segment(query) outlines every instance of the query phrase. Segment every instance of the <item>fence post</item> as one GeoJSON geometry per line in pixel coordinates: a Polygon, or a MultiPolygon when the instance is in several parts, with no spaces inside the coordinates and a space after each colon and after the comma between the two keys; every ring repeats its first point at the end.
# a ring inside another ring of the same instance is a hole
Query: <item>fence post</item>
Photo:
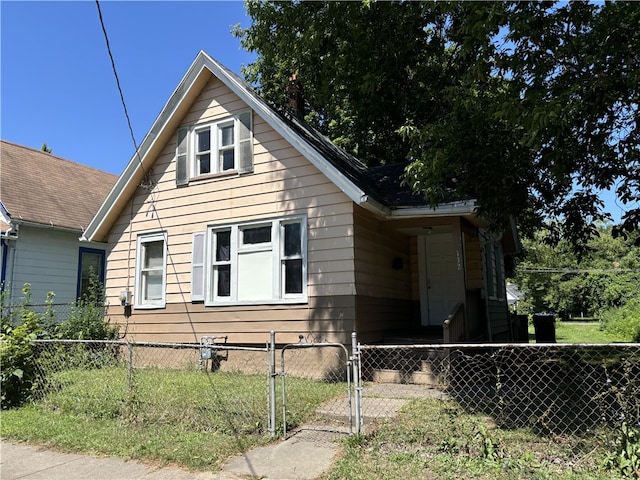
{"type": "Polygon", "coordinates": [[[353,379],[354,384],[355,408],[356,434],[363,434],[362,404],[361,377],[360,358],[361,360],[359,346],[357,342],[357,337],[355,331],[352,334],[352,357],[353,379]]]}
{"type": "Polygon", "coordinates": [[[127,340],[127,393],[131,394],[132,384],[132,366],[133,348],[133,344],[127,340]]]}
{"type": "Polygon", "coordinates": [[[269,432],[272,437],[276,437],[276,363],[275,340],[275,331],[271,330],[270,334],[269,357],[269,420],[268,424],[269,426],[269,432]]]}

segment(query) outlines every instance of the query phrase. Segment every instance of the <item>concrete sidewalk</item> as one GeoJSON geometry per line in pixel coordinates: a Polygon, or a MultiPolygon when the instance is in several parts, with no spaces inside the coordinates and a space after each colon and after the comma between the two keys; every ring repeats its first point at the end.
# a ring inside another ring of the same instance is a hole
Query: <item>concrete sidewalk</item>
{"type": "Polygon", "coordinates": [[[331,467],[339,447],[335,442],[320,439],[315,435],[307,439],[299,439],[297,435],[282,442],[269,446],[257,448],[233,459],[220,472],[193,472],[173,467],[154,467],[135,461],[125,461],[115,458],[63,453],[34,446],[12,443],[3,440],[0,445],[0,479],[5,480],[237,480],[251,478],[263,478],[277,480],[309,480],[317,478],[331,467]]]}

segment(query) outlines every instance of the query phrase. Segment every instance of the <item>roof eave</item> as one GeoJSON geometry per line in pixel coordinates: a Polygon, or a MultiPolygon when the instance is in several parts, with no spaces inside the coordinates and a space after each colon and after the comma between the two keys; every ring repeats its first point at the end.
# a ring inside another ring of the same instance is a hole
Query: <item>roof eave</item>
{"type": "Polygon", "coordinates": [[[192,88],[203,75],[205,63],[202,57],[203,52],[200,53],[187,72],[161,111],[135,153],[105,199],[103,203],[83,234],[82,239],[88,241],[99,241],[96,237],[100,234],[111,215],[116,211],[120,211],[122,202],[128,200],[128,195],[122,195],[133,188],[128,186],[137,175],[142,176],[141,166],[147,168],[149,161],[149,153],[160,139],[164,138],[163,134],[169,122],[187,97],[192,88]]]}
{"type": "Polygon", "coordinates": [[[472,199],[461,202],[452,202],[441,204],[435,207],[428,206],[406,207],[400,207],[390,210],[390,216],[394,218],[419,217],[458,216],[473,215],[477,206],[477,201],[472,199]]]}
{"type": "Polygon", "coordinates": [[[217,78],[224,77],[224,83],[239,97],[246,103],[286,140],[337,186],[353,201],[359,204],[366,193],[357,186],[330,163],[311,145],[301,137],[278,116],[263,100],[247,91],[245,85],[240,82],[212,58],[204,52],[199,53],[205,57],[205,64],[217,78]]]}

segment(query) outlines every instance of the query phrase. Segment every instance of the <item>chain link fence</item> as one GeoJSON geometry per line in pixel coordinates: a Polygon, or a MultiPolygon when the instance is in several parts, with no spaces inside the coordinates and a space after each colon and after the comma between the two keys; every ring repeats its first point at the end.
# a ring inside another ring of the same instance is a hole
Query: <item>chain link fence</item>
{"type": "Polygon", "coordinates": [[[222,350],[198,344],[139,343],[110,341],[57,341],[41,340],[36,342],[36,377],[33,398],[46,408],[94,419],[121,419],[133,425],[154,424],[201,432],[212,431],[237,435],[264,435],[268,428],[268,367],[267,348],[253,348],[228,345],[222,350]]]}
{"type": "Polygon", "coordinates": [[[288,436],[316,432],[319,437],[325,432],[353,433],[353,412],[350,355],[342,344],[304,343],[276,346],[274,333],[271,341],[261,348],[230,344],[225,337],[203,337],[198,344],[159,343],[115,341],[36,340],[34,345],[35,373],[31,398],[45,408],[95,419],[119,419],[134,425],[164,425],[201,432],[211,431],[237,435],[255,435],[288,436]]]}
{"type": "MultiPolygon", "coordinates": [[[[467,413],[489,416],[497,427],[505,429],[527,428],[543,437],[585,436],[601,428],[614,427],[624,421],[629,425],[640,427],[640,344],[574,345],[545,344],[525,345],[460,345],[360,346],[360,359],[365,401],[367,397],[367,387],[376,386],[378,400],[377,409],[392,414],[397,410],[398,384],[425,395],[428,390],[435,396],[457,402],[467,413]],[[381,398],[388,391],[388,402],[381,398]]],[[[365,402],[362,413],[366,418],[368,414],[365,402]]]]}
{"type": "MultiPolygon", "coordinates": [[[[29,311],[41,316],[44,321],[49,324],[59,324],[65,321],[75,313],[77,309],[77,303],[49,303],[45,304],[12,304],[2,305],[2,317],[8,319],[8,324],[17,325],[20,320],[18,317],[22,311],[29,311]]],[[[104,305],[104,309],[105,315],[108,308],[104,305]]]]}
{"type": "Polygon", "coordinates": [[[200,344],[137,343],[120,341],[83,341],[39,340],[35,343],[37,363],[33,399],[48,409],[96,419],[118,419],[134,425],[162,424],[185,430],[259,436],[313,435],[316,440],[350,434],[373,432],[379,423],[391,420],[418,399],[454,405],[466,414],[486,418],[493,428],[508,430],[526,429],[541,439],[585,439],[625,424],[640,428],[640,344],[582,345],[537,344],[526,345],[359,345],[355,340],[350,348],[334,343],[296,343],[276,346],[274,333],[264,347],[250,347],[231,344],[212,337],[204,337],[200,344]]]}

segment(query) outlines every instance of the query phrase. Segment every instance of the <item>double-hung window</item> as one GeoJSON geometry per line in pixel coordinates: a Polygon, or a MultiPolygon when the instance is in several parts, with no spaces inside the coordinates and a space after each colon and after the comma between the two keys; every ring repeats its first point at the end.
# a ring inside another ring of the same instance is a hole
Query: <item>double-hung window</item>
{"type": "Polygon", "coordinates": [[[194,136],[194,148],[195,152],[193,168],[194,176],[198,176],[227,171],[236,170],[235,153],[236,147],[235,136],[235,125],[233,119],[232,121],[212,124],[196,128],[194,136]]]}
{"type": "MultiPolygon", "coordinates": [[[[284,303],[306,301],[306,221],[304,217],[297,217],[210,227],[206,236],[208,242],[205,279],[205,304],[212,305],[246,303],[284,303]]],[[[192,289],[197,290],[198,285],[193,285],[192,289]]],[[[194,277],[194,282],[200,281],[194,277]]]]}
{"type": "Polygon", "coordinates": [[[230,172],[247,173],[253,171],[253,160],[252,111],[248,110],[231,117],[226,118],[213,122],[180,128],[178,132],[176,156],[176,183],[180,186],[187,185],[190,179],[218,173],[230,172]]]}
{"type": "Polygon", "coordinates": [[[140,235],[137,240],[137,247],[135,303],[136,308],[156,308],[165,306],[166,270],[166,235],[162,232],[157,233],[140,235]]]}

